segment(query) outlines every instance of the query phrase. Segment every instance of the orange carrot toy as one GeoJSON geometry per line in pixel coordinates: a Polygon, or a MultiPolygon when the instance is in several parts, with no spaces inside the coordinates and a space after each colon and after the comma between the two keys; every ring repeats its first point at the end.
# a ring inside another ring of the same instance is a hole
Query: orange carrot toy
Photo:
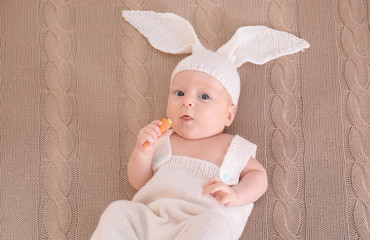
{"type": "MultiPolygon", "coordinates": [[[[171,128],[172,121],[169,119],[163,118],[161,119],[162,125],[159,125],[159,127],[161,134],[162,134],[170,128],[171,128]]],[[[147,140],[145,143],[144,141],[143,147],[146,148],[149,144],[149,143],[147,140]]]]}

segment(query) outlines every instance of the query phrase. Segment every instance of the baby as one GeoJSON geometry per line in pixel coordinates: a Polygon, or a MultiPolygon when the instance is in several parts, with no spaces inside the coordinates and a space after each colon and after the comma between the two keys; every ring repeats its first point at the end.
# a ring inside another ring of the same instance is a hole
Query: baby
{"type": "MultiPolygon", "coordinates": [[[[169,137],[171,156],[185,156],[192,159],[196,159],[194,167],[197,167],[198,161],[206,161],[220,168],[223,162],[232,140],[236,141],[232,135],[223,133],[225,127],[230,126],[234,119],[237,107],[233,103],[230,95],[225,88],[218,80],[206,73],[192,70],[185,70],[176,74],[173,80],[168,100],[167,115],[172,121],[173,134],[169,137]]],[[[210,194],[216,198],[220,205],[231,206],[240,206],[252,203],[262,196],[267,187],[266,171],[257,160],[250,156],[249,160],[245,158],[243,163],[244,167],[240,175],[240,182],[231,188],[217,176],[211,176],[203,187],[203,195],[210,194]]],[[[161,136],[159,129],[160,121],[154,121],[139,131],[136,147],[128,163],[128,175],[131,185],[140,190],[153,176],[152,166],[154,150],[160,140],[169,135],[170,131],[161,136]],[[147,140],[151,144],[144,149],[143,145],[147,140]]]]}
{"type": "Polygon", "coordinates": [[[240,90],[240,79],[236,68],[247,61],[261,64],[280,56],[297,52],[309,46],[307,42],[289,34],[262,27],[246,27],[239,29],[232,39],[216,52],[205,49],[200,43],[190,23],[175,14],[138,11],[124,11],[123,16],[144,35],[155,48],[168,53],[193,53],[178,64],[172,75],[166,115],[172,120],[172,129],[161,134],[159,127],[162,123],[156,120],[139,131],[136,144],[128,164],[128,176],[130,184],[139,191],[131,201],[122,200],[111,203],[101,217],[99,224],[91,239],[238,239],[242,233],[255,201],[263,195],[267,188],[267,178],[265,169],[255,158],[257,146],[238,135],[225,134],[224,129],[232,124],[235,117],[240,90]],[[266,39],[269,34],[274,37],[266,39]],[[144,147],[145,141],[150,144],[144,147]]]}

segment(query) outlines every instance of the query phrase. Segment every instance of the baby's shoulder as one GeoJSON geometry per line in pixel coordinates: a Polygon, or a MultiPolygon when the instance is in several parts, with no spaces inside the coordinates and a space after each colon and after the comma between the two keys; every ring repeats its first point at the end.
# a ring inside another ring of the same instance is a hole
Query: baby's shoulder
{"type": "Polygon", "coordinates": [[[244,145],[250,146],[251,144],[255,145],[243,137],[239,135],[234,135],[226,133],[224,133],[217,136],[219,137],[218,141],[225,143],[226,143],[229,145],[235,145],[240,147],[244,145]]]}
{"type": "MultiPolygon", "coordinates": [[[[239,181],[240,175],[244,168],[247,164],[251,157],[255,158],[257,146],[253,143],[238,135],[231,135],[232,139],[230,145],[224,158],[220,169],[219,176],[223,181],[229,185],[236,185],[239,181]]],[[[230,137],[229,135],[224,137],[230,137]]]]}
{"type": "Polygon", "coordinates": [[[225,138],[231,138],[230,144],[229,146],[228,153],[232,154],[232,155],[236,154],[242,156],[243,158],[246,154],[248,156],[247,158],[251,157],[251,156],[255,157],[257,148],[257,145],[250,141],[239,135],[233,135],[229,136],[225,136],[225,138]]]}

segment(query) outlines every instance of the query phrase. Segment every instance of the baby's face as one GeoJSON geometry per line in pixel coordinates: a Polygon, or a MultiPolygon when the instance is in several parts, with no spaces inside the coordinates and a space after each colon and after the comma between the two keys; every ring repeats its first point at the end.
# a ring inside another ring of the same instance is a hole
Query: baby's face
{"type": "Polygon", "coordinates": [[[189,70],[180,72],[174,77],[170,91],[168,100],[167,115],[172,121],[172,129],[179,135],[188,139],[197,139],[209,137],[223,132],[224,128],[232,123],[236,112],[236,107],[232,103],[231,97],[227,91],[220,82],[211,76],[202,72],[189,70]]]}

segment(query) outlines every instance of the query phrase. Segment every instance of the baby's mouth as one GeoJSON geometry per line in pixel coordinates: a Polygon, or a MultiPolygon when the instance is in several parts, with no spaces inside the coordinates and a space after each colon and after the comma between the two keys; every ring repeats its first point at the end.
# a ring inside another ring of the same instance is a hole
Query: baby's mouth
{"type": "Polygon", "coordinates": [[[182,118],[180,119],[188,121],[189,120],[193,120],[193,118],[188,115],[184,115],[180,117],[182,118]]]}

